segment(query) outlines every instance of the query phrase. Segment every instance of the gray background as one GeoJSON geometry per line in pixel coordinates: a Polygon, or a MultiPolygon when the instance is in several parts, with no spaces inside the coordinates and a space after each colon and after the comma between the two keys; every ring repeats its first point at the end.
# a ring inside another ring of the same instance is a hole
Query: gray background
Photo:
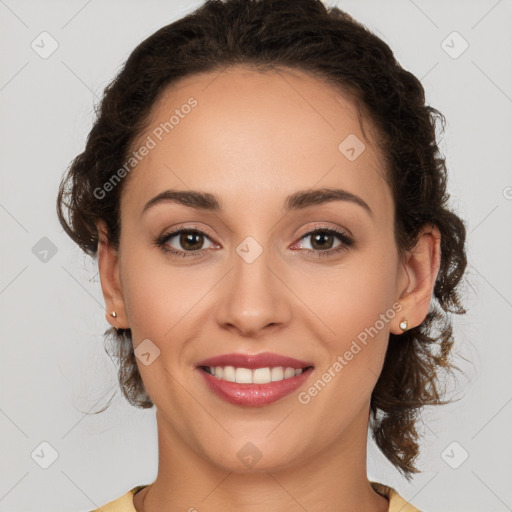
{"type": "MultiPolygon", "coordinates": [[[[116,369],[104,351],[102,334],[107,326],[95,262],[82,255],[59,228],[54,205],[59,179],[74,156],[82,151],[93,117],[93,108],[102,91],[137,44],[160,27],[175,20],[202,2],[182,1],[30,1],[0,0],[0,126],[0,203],[1,249],[0,278],[1,337],[0,378],[0,511],[88,511],[119,497],[137,484],[151,483],[156,476],[158,456],[154,409],[142,411],[131,407],[117,389],[116,369]],[[51,38],[39,35],[46,30],[59,45],[53,54],[44,59],[30,45],[39,44],[38,52],[51,50],[51,38]],[[112,394],[116,393],[108,410],[98,415],[85,414],[105,405],[112,394]]],[[[467,376],[459,378],[455,404],[426,411],[420,473],[409,485],[370,443],[368,459],[369,477],[391,485],[424,512],[512,511],[512,435],[511,309],[512,305],[512,170],[512,58],[512,1],[353,0],[335,3],[376,32],[390,45],[401,64],[419,77],[426,88],[427,101],[446,115],[448,123],[441,147],[448,160],[453,208],[468,222],[469,282],[464,291],[469,314],[454,320],[457,345],[460,366],[467,376]],[[470,46],[459,56],[465,40],[470,46]]]]}

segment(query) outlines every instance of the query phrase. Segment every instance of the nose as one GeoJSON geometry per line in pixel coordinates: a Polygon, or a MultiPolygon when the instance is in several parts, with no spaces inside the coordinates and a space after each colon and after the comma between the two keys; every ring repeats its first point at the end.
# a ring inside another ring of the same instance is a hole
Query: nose
{"type": "MultiPolygon", "coordinates": [[[[293,296],[284,282],[282,269],[277,268],[278,264],[271,255],[269,250],[263,250],[256,259],[247,258],[242,247],[239,253],[235,252],[232,259],[232,267],[223,281],[221,294],[216,312],[216,320],[221,328],[233,331],[240,336],[258,338],[289,323],[291,316],[291,306],[289,302],[293,296]]],[[[248,245],[248,253],[255,250],[254,246],[248,245]]]]}

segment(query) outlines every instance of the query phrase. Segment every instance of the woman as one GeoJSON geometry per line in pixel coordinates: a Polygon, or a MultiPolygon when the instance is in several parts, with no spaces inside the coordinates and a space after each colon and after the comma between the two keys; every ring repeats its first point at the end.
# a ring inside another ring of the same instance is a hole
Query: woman
{"type": "Polygon", "coordinates": [[[414,426],[423,405],[440,404],[443,374],[454,369],[449,358],[453,340],[449,313],[464,313],[457,291],[466,266],[464,223],[447,207],[446,168],[436,143],[435,127],[442,114],[426,104],[421,83],[397,63],[388,45],[336,7],[327,10],[319,0],[209,1],[191,14],[157,31],[134,50],[119,74],[107,89],[84,152],[76,157],[60,187],[57,210],[64,229],[83,250],[97,258],[114,352],[120,358],[119,381],[127,400],[141,408],[156,406],[159,447],[158,478],[150,485],[139,485],[100,510],[144,512],[190,510],[227,511],[417,511],[392,488],[366,478],[366,448],[368,427],[382,453],[409,479],[414,472],[420,442],[414,426]]]}

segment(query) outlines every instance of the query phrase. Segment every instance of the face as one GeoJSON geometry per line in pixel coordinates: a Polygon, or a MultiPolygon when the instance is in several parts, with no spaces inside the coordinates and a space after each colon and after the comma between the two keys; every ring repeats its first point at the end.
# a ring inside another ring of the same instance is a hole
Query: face
{"type": "MultiPolygon", "coordinates": [[[[103,258],[102,285],[113,272],[105,297],[119,314],[113,325],[131,328],[135,351],[142,342],[148,365],[136,358],[145,387],[157,408],[159,421],[173,440],[219,467],[242,471],[244,450],[260,454],[259,469],[266,470],[297,464],[323,451],[349,446],[356,431],[366,436],[370,396],[382,367],[390,331],[397,333],[400,319],[398,299],[409,283],[405,267],[400,262],[393,234],[394,206],[390,189],[384,179],[383,158],[372,141],[363,134],[355,106],[345,95],[309,75],[289,70],[263,72],[236,68],[188,77],[167,90],[153,108],[150,126],[133,146],[143,156],[124,184],[121,201],[121,233],[118,253],[110,252],[103,258]],[[205,359],[228,354],[216,376],[207,374],[205,359]],[[206,193],[208,201],[177,200],[169,191],[206,193]],[[251,361],[246,357],[270,352],[274,358],[251,361]],[[244,378],[264,381],[275,378],[275,383],[249,384],[244,378]],[[330,189],[339,191],[322,197],[319,190],[330,189]],[[247,373],[252,367],[270,369],[247,373]]],[[[366,136],[372,133],[370,125],[365,124],[366,136]]]]}

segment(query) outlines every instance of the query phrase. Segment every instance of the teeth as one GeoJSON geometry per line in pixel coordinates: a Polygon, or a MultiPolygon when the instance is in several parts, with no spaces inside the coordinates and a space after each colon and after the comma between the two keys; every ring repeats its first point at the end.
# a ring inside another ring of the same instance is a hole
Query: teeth
{"type": "Polygon", "coordinates": [[[284,375],[284,371],[282,367],[275,367],[271,369],[271,378],[273,382],[283,380],[284,375]]]}
{"type": "Polygon", "coordinates": [[[295,371],[293,368],[287,367],[284,372],[284,379],[292,377],[296,376],[295,375],[295,371]]]}
{"type": "Polygon", "coordinates": [[[237,383],[244,383],[251,384],[252,382],[252,374],[253,374],[252,370],[244,368],[237,368],[235,374],[235,378],[237,383]]]}
{"type": "Polygon", "coordinates": [[[271,376],[271,372],[270,368],[266,367],[268,368],[261,368],[255,369],[251,372],[252,374],[252,383],[259,384],[263,384],[268,383],[272,381],[271,376]]]}
{"type": "Polygon", "coordinates": [[[289,367],[267,367],[254,369],[238,368],[231,366],[219,367],[208,367],[209,373],[222,380],[246,384],[264,384],[294,377],[299,375],[304,371],[301,369],[296,369],[289,367]]]}
{"type": "Polygon", "coordinates": [[[229,382],[235,382],[235,376],[236,378],[235,370],[234,366],[228,366],[224,367],[224,372],[222,376],[223,379],[228,381],[229,382]]]}

